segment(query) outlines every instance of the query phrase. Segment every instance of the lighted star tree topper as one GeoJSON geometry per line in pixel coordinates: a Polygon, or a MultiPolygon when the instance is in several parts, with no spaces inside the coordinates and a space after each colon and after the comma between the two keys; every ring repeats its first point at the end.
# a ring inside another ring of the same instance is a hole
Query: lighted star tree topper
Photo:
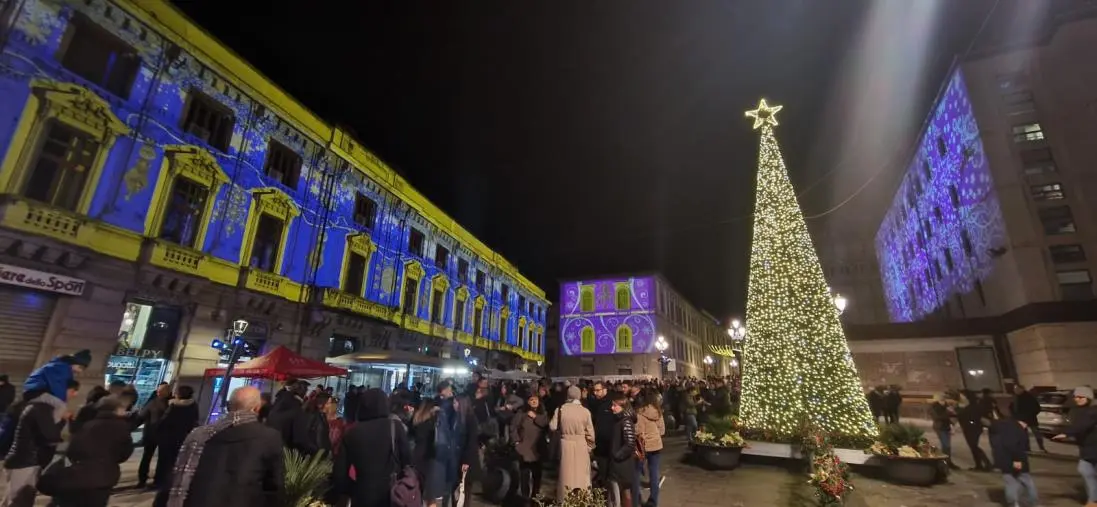
{"type": "Polygon", "coordinates": [[[750,328],[744,343],[741,417],[745,427],[773,439],[796,438],[806,423],[823,432],[861,442],[876,436],[876,429],[832,298],[773,132],[778,123],[775,116],[783,106],[768,104],[763,98],[757,108],[745,113],[754,120],[753,128],[761,133],[746,318],[750,328]]]}

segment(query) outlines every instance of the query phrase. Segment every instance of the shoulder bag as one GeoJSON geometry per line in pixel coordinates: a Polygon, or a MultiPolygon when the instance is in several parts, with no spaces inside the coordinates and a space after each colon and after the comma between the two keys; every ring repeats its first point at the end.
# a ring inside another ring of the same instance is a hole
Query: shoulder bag
{"type": "Polygon", "coordinates": [[[392,464],[392,471],[390,477],[390,498],[392,507],[422,507],[422,501],[418,476],[413,467],[407,464],[400,463],[396,449],[395,433],[396,427],[396,421],[390,419],[390,457],[392,464]]]}

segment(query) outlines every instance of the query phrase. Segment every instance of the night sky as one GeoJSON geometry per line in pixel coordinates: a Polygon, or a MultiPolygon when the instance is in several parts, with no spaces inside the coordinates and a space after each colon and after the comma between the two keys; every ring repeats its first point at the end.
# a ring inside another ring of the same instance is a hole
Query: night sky
{"type": "MultiPolygon", "coordinates": [[[[868,0],[630,1],[372,1],[303,3],[299,2],[175,0],[185,12],[321,117],[350,128],[367,146],[460,223],[515,264],[557,300],[559,278],[650,270],[662,271],[687,298],[720,318],[743,312],[758,138],[742,114],[763,96],[783,106],[778,134],[795,186],[813,190],[800,198],[807,215],[841,200],[830,180],[853,179],[865,168],[840,168],[827,144],[838,140],[874,143],[872,128],[844,129],[835,97],[854,84],[840,62],[850,59],[875,3],[868,0]]],[[[908,104],[912,113],[887,120],[917,130],[955,55],[964,51],[994,5],[994,0],[958,2],[943,2],[925,36],[926,65],[902,97],[881,96],[908,104]]],[[[881,57],[870,77],[884,78],[905,60],[900,54],[881,57]]],[[[881,157],[867,164],[882,167],[898,162],[881,157]]]]}

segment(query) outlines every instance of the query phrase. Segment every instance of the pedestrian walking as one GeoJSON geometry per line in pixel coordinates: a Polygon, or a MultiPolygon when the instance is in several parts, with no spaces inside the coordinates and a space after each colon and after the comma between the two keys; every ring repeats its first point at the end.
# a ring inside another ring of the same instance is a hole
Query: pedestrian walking
{"type": "Polygon", "coordinates": [[[462,463],[465,457],[464,448],[467,442],[469,431],[475,432],[476,428],[467,428],[465,414],[461,412],[455,399],[453,387],[449,381],[443,381],[438,386],[438,400],[423,400],[413,419],[414,448],[412,461],[422,477],[422,495],[428,507],[440,507],[448,504],[461,480],[463,474],[468,471],[469,463],[462,463]]]}
{"type": "Polygon", "coordinates": [[[294,423],[304,410],[304,402],[308,387],[308,382],[302,380],[289,382],[282,390],[277,393],[269,414],[264,424],[276,430],[282,435],[283,445],[288,446],[293,446],[293,433],[294,423]]]}
{"type": "Polygon", "coordinates": [[[1013,417],[1007,418],[998,417],[992,423],[989,429],[989,438],[995,466],[1003,475],[1006,504],[1010,507],[1019,507],[1022,494],[1028,506],[1038,506],[1038,495],[1036,486],[1030,474],[1028,454],[1030,447],[1026,422],[1013,417]]]}
{"type": "MultiPolygon", "coordinates": [[[[37,494],[36,486],[41,470],[51,462],[55,456],[57,444],[62,441],[62,431],[66,422],[71,416],[64,402],[47,389],[52,389],[46,383],[34,384],[39,388],[24,393],[24,402],[13,407],[19,414],[13,434],[12,443],[4,462],[8,486],[4,499],[0,503],[0,507],[33,507],[37,494]]],[[[64,398],[74,397],[79,389],[79,383],[69,378],[64,398]]]]}
{"type": "Polygon", "coordinates": [[[665,423],[658,393],[650,390],[644,392],[639,398],[639,406],[636,411],[636,433],[644,453],[644,458],[636,462],[636,478],[632,486],[632,496],[636,504],[648,507],[658,507],[661,480],[660,467],[660,458],[663,447],[662,439],[666,431],[665,423]],[[650,489],[648,502],[643,502],[641,490],[641,477],[646,462],[650,489]]]}
{"type": "Polygon", "coordinates": [[[943,393],[938,393],[933,395],[931,403],[929,407],[929,415],[932,422],[932,427],[941,445],[941,451],[948,457],[947,462],[949,467],[954,469],[957,468],[952,459],[952,447],[951,438],[954,425],[955,414],[953,409],[954,401],[949,399],[943,393]]]}
{"type": "Polygon", "coordinates": [[[339,495],[350,498],[352,507],[387,507],[391,505],[392,478],[412,462],[409,438],[402,423],[392,418],[388,399],[381,389],[373,388],[356,395],[356,412],[360,420],[351,426],[344,435],[337,452],[333,472],[333,483],[339,495]]]}
{"type": "Polygon", "coordinates": [[[1039,401],[1036,396],[1021,385],[1018,384],[1014,386],[1014,398],[1011,410],[1016,419],[1023,421],[1034,437],[1041,452],[1047,452],[1044,445],[1043,435],[1039,428],[1037,417],[1041,410],[1039,401]]]}
{"type": "Polygon", "coordinates": [[[172,472],[181,447],[191,431],[199,425],[200,414],[194,399],[194,391],[192,387],[184,385],[176,388],[173,399],[169,400],[167,409],[159,424],[156,435],[157,441],[157,455],[155,483],[158,489],[162,489],[170,483],[172,472]]]}
{"type": "Polygon", "coordinates": [[[530,395],[527,400],[525,406],[512,418],[510,428],[510,440],[515,447],[519,463],[519,495],[526,500],[539,496],[542,479],[542,467],[541,460],[544,454],[545,437],[549,424],[549,417],[540,402],[540,398],[535,395],[530,395]]]}
{"type": "Polygon", "coordinates": [[[161,490],[154,505],[172,507],[206,507],[210,506],[265,507],[283,504],[284,472],[282,442],[279,432],[258,422],[258,412],[261,407],[261,397],[258,389],[248,386],[239,388],[232,392],[228,406],[229,411],[215,423],[199,427],[190,433],[181,448],[168,486],[161,490]]]}
{"type": "Polygon", "coordinates": [[[895,424],[899,423],[899,415],[902,402],[901,388],[897,385],[891,385],[887,392],[885,399],[884,408],[886,422],[890,424],[895,424]]]}
{"type": "Polygon", "coordinates": [[[691,388],[688,392],[683,393],[680,397],[681,401],[681,413],[684,419],[683,422],[686,430],[687,442],[691,446],[698,430],[698,418],[697,400],[700,393],[696,388],[691,388]]]}
{"type": "MultiPolygon", "coordinates": [[[[160,383],[155,392],[139,413],[137,423],[142,425],[142,441],[143,453],[139,464],[137,488],[146,488],[149,477],[150,466],[157,449],[157,431],[161,421],[168,408],[168,403],[171,398],[171,389],[168,383],[160,383]]],[[[162,472],[167,473],[169,469],[161,469],[157,467],[153,474],[153,483],[156,484],[158,475],[162,472]]]]}
{"type": "Polygon", "coordinates": [[[1079,447],[1079,454],[1078,471],[1084,481],[1087,498],[1087,507],[1097,507],[1097,407],[1094,403],[1094,389],[1088,386],[1076,387],[1073,393],[1074,402],[1077,406],[1070,411],[1071,419],[1071,425],[1062,433],[1052,439],[1062,441],[1072,437],[1079,447]]]}
{"type": "Polygon", "coordinates": [[[962,431],[965,441],[971,452],[974,462],[974,467],[970,470],[981,471],[988,471],[993,469],[993,465],[987,455],[978,445],[983,432],[985,415],[978,403],[972,401],[975,393],[968,391],[960,394],[960,400],[957,405],[957,419],[962,431]]]}
{"type": "Polygon", "coordinates": [[[65,460],[56,462],[48,467],[39,479],[38,489],[53,496],[55,507],[107,507],[112,489],[119,483],[121,475],[120,464],[129,459],[135,449],[131,434],[131,426],[125,401],[116,396],[105,396],[94,404],[95,416],[74,432],[65,455],[65,460]]]}
{"type": "Polygon", "coordinates": [[[593,386],[593,398],[589,401],[595,439],[593,447],[593,460],[597,469],[595,480],[599,488],[607,488],[609,480],[608,475],[611,461],[609,452],[612,441],[613,429],[616,419],[612,411],[612,401],[608,396],[609,390],[606,382],[595,382],[593,386]]]}
{"type": "Polygon", "coordinates": [[[595,444],[596,436],[590,412],[581,405],[579,398],[581,393],[577,386],[570,386],[566,393],[567,401],[556,410],[550,421],[549,427],[551,431],[559,431],[560,439],[560,458],[558,478],[557,498],[563,499],[572,489],[586,489],[591,487],[591,451],[595,444]]]}
{"type": "MultiPolygon", "coordinates": [[[[69,424],[69,429],[71,434],[77,433],[84,424],[96,418],[99,411],[98,402],[110,394],[108,390],[102,386],[97,385],[92,388],[87,395],[85,405],[78,410],[76,416],[69,424]]],[[[122,409],[127,409],[123,399],[117,398],[122,405],[122,409]]]]}
{"type": "Polygon", "coordinates": [[[329,406],[333,404],[331,396],[321,390],[308,399],[302,412],[298,414],[292,426],[290,448],[310,456],[322,451],[330,455],[332,448],[330,429],[328,422],[328,416],[329,406]]]}
{"type": "Polygon", "coordinates": [[[637,454],[641,450],[636,439],[635,420],[635,415],[631,409],[629,400],[624,393],[613,393],[612,398],[612,410],[616,418],[610,452],[612,462],[610,466],[610,479],[620,494],[620,507],[633,507],[633,483],[640,480],[636,472],[637,454]]]}

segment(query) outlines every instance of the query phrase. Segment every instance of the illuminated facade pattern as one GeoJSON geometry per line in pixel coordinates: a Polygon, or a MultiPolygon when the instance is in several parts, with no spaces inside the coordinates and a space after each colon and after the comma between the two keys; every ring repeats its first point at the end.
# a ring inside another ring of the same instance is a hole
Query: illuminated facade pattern
{"type": "Polygon", "coordinates": [[[542,291],[407,184],[404,179],[342,131],[317,118],[161,0],[93,0],[77,2],[21,0],[0,63],[0,191],[7,200],[2,226],[44,236],[126,261],[143,262],[226,285],[302,303],[318,301],[327,307],[387,321],[425,334],[470,345],[513,352],[530,360],[542,358],[545,311],[549,305],[542,291]]]}
{"type": "Polygon", "coordinates": [[[977,289],[977,284],[991,272],[996,249],[1005,246],[1005,227],[977,124],[961,71],[956,69],[934,110],[891,206],[876,235],[876,250],[890,316],[893,321],[904,322],[919,320],[946,305],[950,297],[977,289]]]}
{"type": "Polygon", "coordinates": [[[599,280],[566,282],[561,285],[560,327],[561,351],[566,355],[629,353],[648,353],[653,351],[655,332],[655,277],[635,277],[599,280]]]}

